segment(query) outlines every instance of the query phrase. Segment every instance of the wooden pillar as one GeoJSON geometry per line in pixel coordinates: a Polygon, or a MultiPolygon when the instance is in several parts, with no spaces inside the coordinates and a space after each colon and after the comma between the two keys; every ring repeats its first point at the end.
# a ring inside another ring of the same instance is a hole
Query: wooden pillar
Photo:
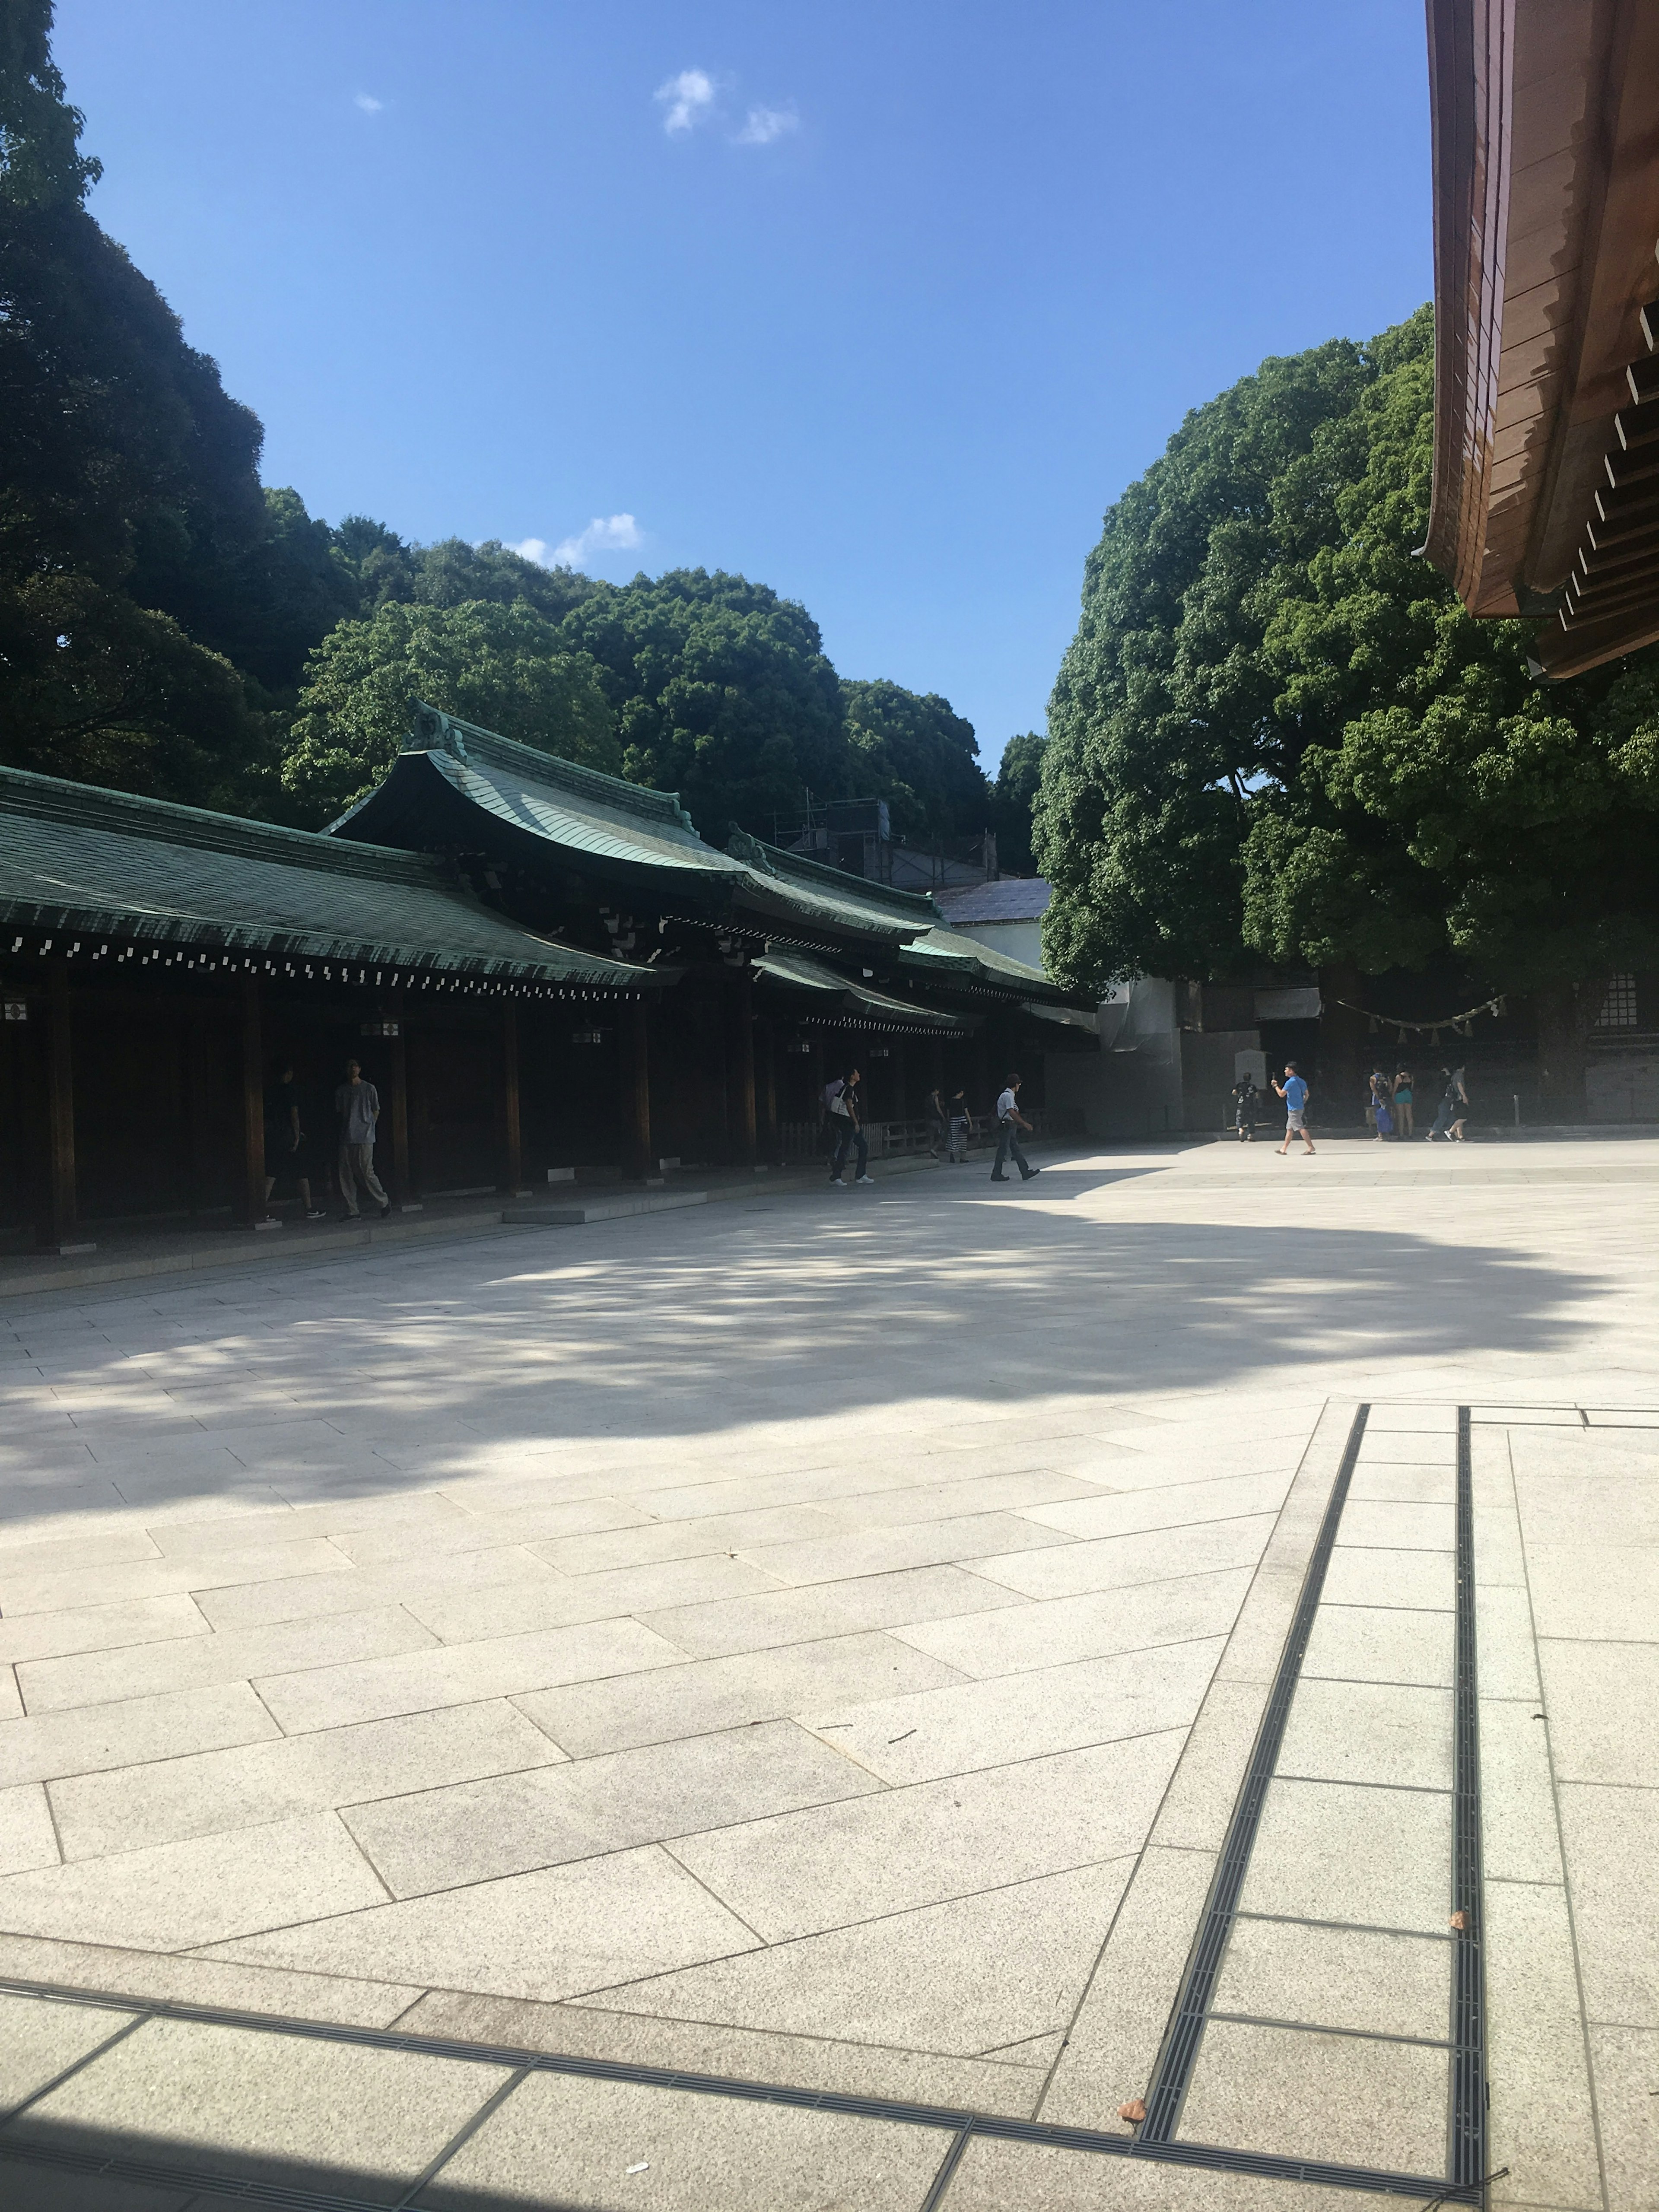
{"type": "Polygon", "coordinates": [[[729,1030],[728,1129],[737,1164],[753,1165],[756,1158],[757,1127],[752,977],[747,966],[738,974],[728,1009],[729,1030]]]}
{"type": "Polygon", "coordinates": [[[515,1004],[509,999],[504,1002],[502,1014],[502,1106],[501,1123],[503,1188],[512,1195],[520,1190],[522,1176],[518,1033],[515,1004]]]}
{"type": "Polygon", "coordinates": [[[648,1007],[643,999],[631,1003],[625,1008],[625,1048],[621,1062],[621,1101],[625,1174],[643,1179],[653,1171],[649,1083],[650,1066],[648,1007]]]}
{"type": "Polygon", "coordinates": [[[46,1243],[56,1249],[75,1240],[78,1214],[74,1121],[72,1035],[69,970],[67,961],[54,961],[50,965],[46,1055],[47,1134],[46,1243]]]}
{"type": "Polygon", "coordinates": [[[394,991],[390,999],[396,1034],[389,1039],[389,1064],[390,1115],[392,1160],[392,1200],[400,1207],[408,1206],[414,1195],[410,1169],[406,1042],[404,1034],[404,994],[394,991]]]}
{"type": "Polygon", "coordinates": [[[264,1067],[261,995],[258,977],[250,975],[242,978],[241,1042],[243,1146],[239,1212],[244,1227],[256,1228],[266,1219],[264,1116],[264,1067]]]}
{"type": "Polygon", "coordinates": [[[909,1097],[908,1041],[902,1034],[895,1034],[892,1040],[891,1060],[893,1079],[893,1119],[902,1122],[911,1119],[911,1102],[909,1097]]]}
{"type": "Polygon", "coordinates": [[[758,1060],[758,1097],[760,1118],[759,1142],[768,1163],[776,1163],[781,1158],[778,1111],[775,1034],[772,1021],[763,1016],[757,1024],[758,1060]]]}

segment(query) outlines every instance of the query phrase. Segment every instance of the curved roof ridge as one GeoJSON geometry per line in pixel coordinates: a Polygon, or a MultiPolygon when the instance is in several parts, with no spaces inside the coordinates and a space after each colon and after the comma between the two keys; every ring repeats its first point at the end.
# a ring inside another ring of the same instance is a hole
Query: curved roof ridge
{"type": "Polygon", "coordinates": [[[727,853],[785,881],[794,876],[807,884],[832,888],[843,897],[851,894],[890,909],[896,917],[928,927],[937,926],[942,918],[930,894],[904,891],[769,844],[738,830],[728,839],[727,853]]]}
{"type": "Polygon", "coordinates": [[[702,842],[692,820],[681,804],[678,793],[665,793],[609,775],[416,702],[414,728],[401,750],[416,753],[442,750],[465,763],[473,758],[594,803],[690,834],[702,842]]]}

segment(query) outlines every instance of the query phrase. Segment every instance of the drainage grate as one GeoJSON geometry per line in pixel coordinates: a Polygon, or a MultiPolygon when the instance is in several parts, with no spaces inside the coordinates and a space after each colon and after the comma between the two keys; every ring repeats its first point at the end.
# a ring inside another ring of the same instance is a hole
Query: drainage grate
{"type": "Polygon", "coordinates": [[[1231,1935],[1270,1780],[1273,1776],[1370,1411],[1363,1403],[1354,1416],[1240,1794],[1234,1808],[1205,1913],[1146,2100],[1146,2117],[1138,2130],[1140,2145],[1172,2143],[1198,2051],[1219,1968],[1231,1935]]]}
{"type": "Polygon", "coordinates": [[[1457,2184],[1478,2183],[1486,2172],[1487,2145],[1478,1698],[1470,1408],[1458,1410],[1455,1514],[1456,1566],[1453,1831],[1453,1893],[1455,1943],[1451,2033],[1454,2046],[1448,2171],[1457,2184]]]}

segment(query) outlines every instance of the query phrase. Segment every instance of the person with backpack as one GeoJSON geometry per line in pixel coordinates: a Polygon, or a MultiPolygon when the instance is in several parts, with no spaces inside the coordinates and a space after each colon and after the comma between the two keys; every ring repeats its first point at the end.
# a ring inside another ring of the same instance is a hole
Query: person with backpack
{"type": "Polygon", "coordinates": [[[1234,1085],[1231,1095],[1234,1109],[1234,1119],[1239,1142],[1253,1141],[1261,1095],[1250,1072],[1247,1069],[1234,1085]]]}
{"type": "Polygon", "coordinates": [[[860,1183],[873,1183],[867,1171],[868,1144],[861,1122],[859,1070],[853,1066],[845,1079],[826,1085],[826,1103],[835,1139],[829,1180],[833,1186],[846,1188],[842,1174],[849,1152],[856,1149],[858,1172],[855,1180],[860,1183]]]}

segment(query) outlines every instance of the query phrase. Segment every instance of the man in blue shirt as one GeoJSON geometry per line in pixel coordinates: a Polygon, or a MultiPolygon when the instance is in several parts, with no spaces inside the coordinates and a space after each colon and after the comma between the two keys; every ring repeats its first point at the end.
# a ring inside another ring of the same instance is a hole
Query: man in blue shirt
{"type": "Polygon", "coordinates": [[[1310,1085],[1297,1073],[1296,1063],[1286,1063],[1283,1084],[1275,1080],[1273,1086],[1276,1093],[1285,1101],[1287,1121],[1285,1139],[1278,1151],[1284,1157],[1293,1134],[1300,1133],[1307,1153],[1311,1156],[1315,1150],[1305,1126],[1305,1110],[1310,1085]]]}

